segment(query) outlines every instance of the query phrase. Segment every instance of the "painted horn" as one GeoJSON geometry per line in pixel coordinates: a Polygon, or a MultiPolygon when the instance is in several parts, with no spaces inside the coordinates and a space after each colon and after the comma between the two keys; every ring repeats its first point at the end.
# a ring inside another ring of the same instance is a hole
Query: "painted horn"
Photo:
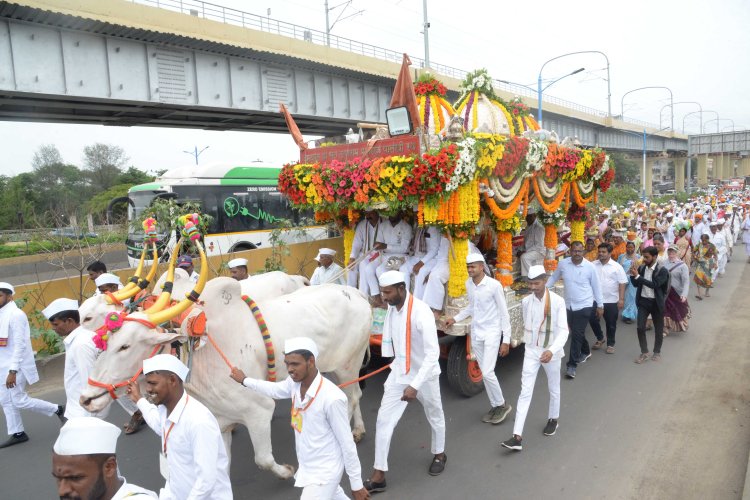
{"type": "Polygon", "coordinates": [[[201,263],[199,279],[194,288],[187,296],[187,297],[178,303],[162,311],[150,314],[149,310],[146,311],[149,321],[157,325],[165,322],[179,315],[193,305],[198,299],[203,290],[208,278],[209,270],[207,263],[207,259],[202,245],[199,240],[195,240],[195,244],[198,249],[200,255],[201,263]]]}
{"type": "Polygon", "coordinates": [[[148,310],[149,313],[155,313],[164,309],[170,302],[174,280],[175,270],[178,254],[184,242],[184,237],[181,237],[172,252],[168,267],[167,276],[160,295],[156,301],[148,310]]]}
{"type": "Polygon", "coordinates": [[[152,243],[152,263],[148,274],[145,279],[139,280],[138,285],[132,288],[119,290],[113,294],[113,297],[120,301],[132,298],[142,290],[146,289],[155,276],[158,265],[158,252],[156,247],[156,243],[152,243]]]}
{"type": "Polygon", "coordinates": [[[147,251],[147,247],[145,244],[140,257],[139,263],[134,274],[120,292],[133,288],[137,288],[137,284],[140,280],[140,277],[143,270],[146,255],[147,251]]]}

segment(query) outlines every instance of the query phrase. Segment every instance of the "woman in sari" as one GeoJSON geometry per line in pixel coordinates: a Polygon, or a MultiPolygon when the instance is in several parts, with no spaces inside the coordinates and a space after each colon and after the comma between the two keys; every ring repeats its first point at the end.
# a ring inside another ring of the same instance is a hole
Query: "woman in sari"
{"type": "MultiPolygon", "coordinates": [[[[629,280],[625,290],[624,305],[622,312],[622,318],[624,323],[629,324],[633,323],[637,318],[636,294],[637,290],[629,280]]],[[[631,266],[637,266],[640,261],[640,256],[635,253],[636,246],[633,241],[626,242],[626,252],[619,257],[617,261],[623,268],[627,276],[631,266]]]]}
{"type": "Polygon", "coordinates": [[[688,268],[690,268],[692,261],[693,248],[692,247],[692,242],[690,238],[686,236],[687,232],[687,228],[684,225],[679,228],[677,236],[674,243],[678,249],[677,257],[685,263],[688,268]]]}
{"type": "Polygon", "coordinates": [[[670,333],[687,331],[688,327],[688,321],[691,315],[690,308],[687,299],[690,284],[689,279],[689,271],[687,265],[678,257],[679,249],[674,243],[667,248],[668,259],[664,266],[670,272],[670,288],[665,302],[664,317],[664,337],[670,333]]]}
{"type": "Polygon", "coordinates": [[[709,291],[712,286],[712,271],[717,265],[718,252],[715,246],[710,241],[709,234],[703,234],[697,247],[694,247],[693,262],[695,269],[694,281],[698,287],[696,298],[703,301],[701,294],[701,289],[706,288],[705,297],[709,297],[709,291]]]}

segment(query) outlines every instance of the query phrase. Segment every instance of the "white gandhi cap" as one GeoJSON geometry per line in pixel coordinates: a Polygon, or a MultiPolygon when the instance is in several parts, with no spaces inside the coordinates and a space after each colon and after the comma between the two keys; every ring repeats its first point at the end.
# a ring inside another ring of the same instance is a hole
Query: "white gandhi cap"
{"type": "Polygon", "coordinates": [[[395,285],[399,283],[405,283],[406,281],[404,274],[399,271],[392,270],[384,273],[379,277],[379,285],[382,287],[395,285]]]}
{"type": "Polygon", "coordinates": [[[10,283],[4,282],[0,282],[0,290],[7,290],[11,292],[11,294],[14,294],[15,292],[14,288],[10,283]]]}
{"type": "Polygon", "coordinates": [[[188,367],[181,362],[181,361],[171,354],[159,354],[143,361],[143,371],[144,375],[148,374],[155,371],[168,371],[174,373],[184,382],[189,371],[188,367]]]}
{"type": "Polygon", "coordinates": [[[318,358],[318,349],[316,343],[312,339],[305,337],[297,337],[286,340],[284,346],[284,353],[287,354],[297,351],[304,350],[312,353],[314,357],[318,358]]]}
{"type": "Polygon", "coordinates": [[[319,255],[322,255],[335,256],[337,252],[335,250],[328,248],[320,248],[319,251],[319,255]]]}
{"type": "Polygon", "coordinates": [[[53,317],[59,313],[66,311],[78,311],[78,302],[72,299],[62,298],[58,298],[48,305],[42,312],[42,313],[48,320],[53,317]]]}
{"type": "Polygon", "coordinates": [[[104,273],[95,279],[95,283],[97,287],[109,284],[122,285],[121,281],[119,277],[113,274],[109,273],[104,273]]]}
{"type": "Polygon", "coordinates": [[[530,267],[527,275],[528,279],[536,279],[546,274],[545,268],[541,265],[532,265],[530,267]]]}
{"type": "Polygon", "coordinates": [[[248,262],[248,260],[244,258],[238,258],[231,260],[228,262],[228,266],[230,269],[233,268],[243,266],[247,266],[248,262]]]}
{"type": "Polygon", "coordinates": [[[117,439],[121,433],[120,429],[114,425],[96,417],[76,417],[68,420],[63,426],[53,447],[54,452],[59,455],[82,455],[105,454],[115,454],[116,450],[117,439]]]}
{"type": "Polygon", "coordinates": [[[466,263],[468,264],[480,262],[485,263],[484,259],[482,255],[478,253],[472,253],[466,256],[466,263]]]}

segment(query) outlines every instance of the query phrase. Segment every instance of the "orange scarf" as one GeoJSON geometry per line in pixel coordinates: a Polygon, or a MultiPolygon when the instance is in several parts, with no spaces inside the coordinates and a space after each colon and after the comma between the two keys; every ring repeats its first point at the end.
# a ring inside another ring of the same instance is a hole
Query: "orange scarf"
{"type": "Polygon", "coordinates": [[[406,350],[405,373],[408,374],[410,370],[410,364],[411,342],[411,316],[413,304],[413,295],[410,294],[407,308],[406,329],[406,350]]]}

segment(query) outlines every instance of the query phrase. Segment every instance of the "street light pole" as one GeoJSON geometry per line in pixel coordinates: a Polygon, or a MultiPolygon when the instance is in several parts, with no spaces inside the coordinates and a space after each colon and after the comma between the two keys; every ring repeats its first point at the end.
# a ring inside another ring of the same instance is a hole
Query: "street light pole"
{"type": "MultiPolygon", "coordinates": [[[[666,104],[661,108],[660,113],[660,128],[661,126],[661,118],[663,111],[666,107],[672,107],[681,104],[694,104],[698,106],[700,111],[701,129],[702,127],[702,107],[700,103],[693,101],[682,101],[680,102],[676,102],[672,104],[666,104]]],[[[684,119],[683,121],[683,135],[684,133],[684,119]]]]}
{"type": "Polygon", "coordinates": [[[670,95],[671,117],[671,125],[670,129],[674,131],[674,107],[673,94],[671,89],[665,86],[647,86],[645,87],[637,88],[629,91],[624,94],[621,99],[621,118],[624,119],[624,98],[629,94],[638,91],[648,89],[665,89],[669,91],[670,95]]]}
{"type": "Polygon", "coordinates": [[[205,147],[199,151],[198,150],[197,146],[196,145],[193,151],[182,151],[185,153],[190,155],[194,157],[195,161],[195,164],[198,165],[199,163],[198,161],[200,154],[210,147],[209,145],[205,147]]]}
{"type": "Polygon", "coordinates": [[[423,15],[424,19],[423,24],[424,50],[425,58],[425,67],[430,69],[429,41],[428,31],[430,27],[430,24],[428,20],[427,5],[427,0],[423,0],[423,15]]]}
{"type": "MultiPolygon", "coordinates": [[[[538,96],[538,113],[537,111],[538,118],[537,120],[540,126],[542,125],[542,94],[543,90],[541,86],[542,78],[542,72],[544,68],[548,63],[561,58],[572,55],[593,53],[600,54],[605,58],[607,65],[607,81],[608,87],[607,91],[608,95],[607,97],[608,101],[608,117],[612,118],[611,107],[611,90],[610,67],[610,63],[607,55],[603,52],[595,50],[588,50],[584,51],[580,51],[572,52],[560,55],[546,61],[540,69],[538,77],[538,86],[537,90],[538,96]]],[[[550,83],[545,89],[552,85],[550,83]]]]}
{"type": "Polygon", "coordinates": [[[544,91],[554,84],[561,80],[565,78],[579,73],[586,69],[582,67],[554,80],[543,88],[541,86],[542,81],[541,78],[541,70],[539,75],[537,92],[538,96],[538,122],[541,128],[542,124],[542,95],[544,91]]]}

